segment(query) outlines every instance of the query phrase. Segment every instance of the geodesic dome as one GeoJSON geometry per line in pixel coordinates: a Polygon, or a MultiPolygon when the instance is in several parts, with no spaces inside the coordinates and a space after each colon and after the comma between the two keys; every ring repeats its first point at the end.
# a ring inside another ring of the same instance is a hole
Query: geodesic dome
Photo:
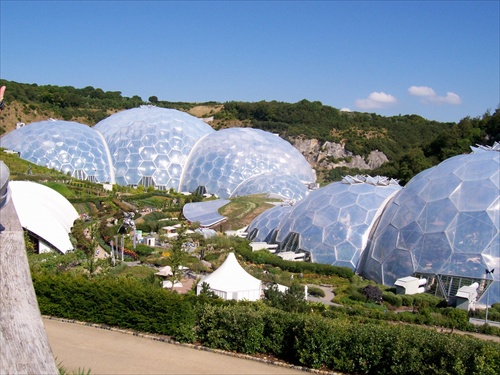
{"type": "Polygon", "coordinates": [[[121,185],[142,185],[146,187],[153,185],[155,188],[167,190],[170,188],[179,189],[180,179],[188,156],[198,140],[214,131],[209,125],[197,118],[181,111],[150,106],[142,106],[114,114],[96,124],[93,128],[102,133],[107,142],[113,158],[117,183],[121,185]]]}
{"type": "Polygon", "coordinates": [[[256,175],[244,181],[236,187],[230,197],[246,196],[254,194],[257,192],[264,192],[271,196],[276,196],[282,199],[286,199],[296,201],[303,199],[307,195],[308,189],[304,183],[292,175],[277,175],[270,173],[266,173],[264,174],[256,175]]]}
{"type": "MultiPolygon", "coordinates": [[[[305,183],[310,183],[316,180],[314,173],[309,164],[300,152],[289,143],[277,136],[261,130],[249,128],[230,128],[217,131],[202,139],[192,151],[182,179],[181,186],[181,191],[193,191],[199,186],[204,186],[209,193],[225,198],[231,197],[234,191],[246,180],[259,175],[266,175],[270,177],[276,175],[284,175],[295,176],[295,180],[305,183]]],[[[267,191],[256,191],[252,193],[267,193],[267,191]]],[[[265,183],[253,186],[265,187],[265,183]]]]}
{"type": "Polygon", "coordinates": [[[251,241],[273,243],[275,240],[276,230],[282,218],[291,210],[292,206],[275,206],[265,211],[255,218],[249,226],[247,230],[248,234],[247,238],[251,241]]]}
{"type": "Polygon", "coordinates": [[[88,126],[79,123],[59,120],[48,120],[46,121],[36,122],[10,132],[0,139],[0,146],[20,153],[20,157],[39,165],[60,171],[82,180],[88,180],[94,182],[105,182],[114,183],[114,177],[112,165],[105,141],[100,134],[88,126]]]}
{"type": "MultiPolygon", "coordinates": [[[[415,176],[390,202],[383,213],[372,237],[361,266],[362,275],[379,283],[392,286],[398,278],[411,275],[415,272],[440,275],[450,275],[468,278],[485,279],[485,269],[498,269],[500,262],[500,145],[496,144],[493,148],[473,148],[473,154],[455,156],[415,176]]],[[[495,281],[488,290],[490,301],[500,301],[499,283],[500,275],[499,269],[493,276],[495,281]]]]}
{"type": "Polygon", "coordinates": [[[369,234],[374,223],[383,208],[392,196],[398,192],[401,188],[397,181],[383,177],[355,176],[346,176],[342,181],[332,183],[327,186],[311,192],[306,198],[294,205],[277,227],[277,241],[280,251],[295,251],[308,252],[312,262],[348,267],[355,270],[358,264],[359,258],[367,243],[369,234]]]}

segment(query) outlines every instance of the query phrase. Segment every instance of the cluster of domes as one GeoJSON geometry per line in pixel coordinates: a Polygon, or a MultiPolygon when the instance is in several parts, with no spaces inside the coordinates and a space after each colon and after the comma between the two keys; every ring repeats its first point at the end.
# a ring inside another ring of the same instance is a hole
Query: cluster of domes
{"type": "MultiPolygon", "coordinates": [[[[396,181],[380,177],[352,176],[309,193],[308,185],[315,183],[315,174],[306,160],[292,145],[275,135],[258,129],[234,128],[215,131],[203,121],[180,111],[149,106],[144,106],[112,115],[92,128],[79,123],[53,120],[34,123],[6,134],[0,140],[1,147],[19,152],[21,157],[34,163],[61,171],[79,179],[133,186],[153,186],[158,189],[194,192],[200,189],[223,198],[261,193],[265,193],[298,203],[288,206],[278,206],[265,212],[255,219],[248,228],[249,239],[279,244],[278,251],[306,252],[311,261],[348,267],[376,282],[391,285],[399,278],[418,273],[484,280],[486,271],[497,268],[500,262],[500,145],[473,148],[473,153],[453,157],[417,175],[402,189],[396,181]]],[[[500,301],[500,272],[488,273],[495,281],[486,291],[492,301],[500,301]]]]}
{"type": "Polygon", "coordinates": [[[180,111],[163,109],[151,106],[143,106],[143,107],[122,111],[103,120],[94,126],[105,138],[111,153],[115,170],[116,182],[120,185],[143,186],[147,187],[152,185],[160,189],[178,189],[181,177],[187,158],[197,141],[204,136],[215,132],[212,128],[201,120],[180,111]]]}
{"type": "Polygon", "coordinates": [[[280,251],[307,252],[312,262],[323,263],[338,266],[346,266],[352,269],[356,268],[360,256],[368,241],[368,235],[386,202],[402,188],[397,181],[383,177],[355,176],[347,176],[342,181],[332,183],[322,188],[313,191],[305,198],[294,205],[284,214],[282,209],[275,208],[254,223],[249,228],[249,233],[256,229],[253,233],[257,236],[262,227],[264,236],[268,237],[270,232],[269,223],[276,222],[274,241],[280,244],[280,251]]]}
{"type": "MultiPolygon", "coordinates": [[[[418,273],[426,275],[444,275],[461,280],[486,280],[486,270],[498,269],[500,262],[500,146],[497,142],[493,147],[472,147],[473,153],[453,157],[417,175],[402,189],[396,181],[365,176],[347,177],[341,182],[336,182],[312,192],[305,198],[291,207],[275,207],[258,216],[248,228],[248,239],[278,244],[278,251],[306,252],[313,262],[349,267],[367,278],[386,285],[393,285],[397,279],[418,273]]],[[[487,274],[494,280],[483,295],[482,300],[489,294],[490,301],[500,301],[500,272],[487,274]]]]}
{"type": "Polygon", "coordinates": [[[77,178],[102,183],[116,183],[125,186],[153,186],[160,190],[194,191],[200,186],[204,186],[207,192],[223,198],[247,194],[266,193],[288,199],[301,199],[307,194],[307,184],[315,183],[315,175],[305,158],[290,144],[277,136],[261,130],[248,128],[226,129],[217,132],[202,120],[180,111],[150,106],[143,106],[114,114],[101,121],[92,128],[80,123],[56,120],[37,122],[12,131],[1,138],[0,146],[20,153],[21,157],[34,163],[61,171],[77,178]]]}

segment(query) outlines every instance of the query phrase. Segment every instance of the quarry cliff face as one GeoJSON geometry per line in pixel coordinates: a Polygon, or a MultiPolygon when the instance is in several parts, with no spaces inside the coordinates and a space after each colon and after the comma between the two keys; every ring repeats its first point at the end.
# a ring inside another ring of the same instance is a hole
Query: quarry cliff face
{"type": "Polygon", "coordinates": [[[358,169],[371,170],[379,167],[384,163],[389,161],[386,155],[382,152],[377,150],[371,151],[367,158],[359,155],[355,155],[351,152],[345,149],[345,145],[327,141],[322,143],[315,139],[295,138],[288,139],[294,147],[300,151],[312,166],[327,170],[339,167],[358,168],[358,169]]]}

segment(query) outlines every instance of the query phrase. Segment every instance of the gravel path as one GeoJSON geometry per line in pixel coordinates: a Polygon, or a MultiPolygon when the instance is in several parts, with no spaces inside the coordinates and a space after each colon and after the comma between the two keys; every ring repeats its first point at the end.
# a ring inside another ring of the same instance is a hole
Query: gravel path
{"type": "Polygon", "coordinates": [[[83,324],[66,322],[60,320],[44,318],[44,324],[54,356],[58,365],[63,367],[70,373],[83,369],[90,370],[91,375],[106,374],[206,374],[305,374],[301,369],[274,365],[252,360],[222,354],[211,351],[195,349],[181,345],[172,344],[112,330],[106,330],[83,324]]]}

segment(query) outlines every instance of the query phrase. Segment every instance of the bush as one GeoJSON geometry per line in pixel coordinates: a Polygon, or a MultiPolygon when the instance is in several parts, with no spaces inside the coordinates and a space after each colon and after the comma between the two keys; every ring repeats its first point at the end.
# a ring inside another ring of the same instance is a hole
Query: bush
{"type": "Polygon", "coordinates": [[[252,354],[262,352],[265,322],[264,324],[263,314],[247,305],[240,304],[232,306],[226,306],[218,307],[210,305],[206,305],[203,309],[199,318],[198,333],[198,338],[206,345],[210,347],[231,351],[235,351],[248,354],[252,354]]]}
{"type": "Polygon", "coordinates": [[[312,296],[319,297],[325,297],[325,293],[323,289],[319,288],[320,287],[309,286],[308,289],[308,294],[312,296]]]}
{"type": "Polygon", "coordinates": [[[494,303],[491,305],[491,309],[495,310],[500,313],[500,303],[494,303]]]}
{"type": "Polygon", "coordinates": [[[135,250],[136,253],[140,256],[147,256],[153,253],[154,249],[146,245],[141,244],[137,244],[135,250]]]}
{"type": "Polygon", "coordinates": [[[341,267],[328,265],[324,264],[305,262],[286,261],[275,255],[263,250],[253,252],[246,246],[238,247],[236,249],[239,255],[243,256],[246,260],[256,264],[266,264],[281,268],[282,270],[297,273],[314,273],[320,275],[333,276],[335,275],[344,278],[349,279],[354,276],[353,270],[347,267],[341,267]]]}
{"type": "Polygon", "coordinates": [[[411,295],[401,295],[402,303],[403,306],[408,306],[406,307],[413,306],[414,300],[413,296],[411,295]]]}
{"type": "Polygon", "coordinates": [[[382,296],[383,300],[393,306],[397,307],[401,307],[402,303],[402,297],[391,292],[386,292],[388,291],[384,292],[383,291],[382,296]]]}
{"type": "Polygon", "coordinates": [[[180,341],[191,342],[195,340],[194,326],[196,318],[193,306],[182,296],[157,287],[153,287],[135,279],[126,277],[89,279],[83,276],[74,277],[67,274],[38,274],[33,277],[33,282],[42,314],[131,329],[147,332],[168,335],[180,341]]]}
{"type": "Polygon", "coordinates": [[[436,307],[441,304],[445,301],[444,299],[427,293],[419,293],[421,294],[417,294],[413,295],[414,303],[415,306],[432,307],[436,307]]]}
{"type": "MultiPolygon", "coordinates": [[[[229,301],[172,293],[126,277],[89,279],[83,276],[34,272],[33,280],[42,314],[50,315],[171,336],[180,341],[192,342],[196,340],[209,347],[250,354],[267,353],[295,364],[346,373],[385,374],[500,374],[500,344],[490,341],[483,341],[467,336],[441,334],[431,329],[412,326],[367,323],[366,311],[363,307],[337,308],[324,311],[332,318],[326,318],[316,315],[277,310],[260,302],[253,303],[229,301]]],[[[447,316],[461,324],[465,321],[463,312],[449,309],[447,316]]],[[[419,313],[411,316],[433,319],[429,309],[424,307],[419,313]]]]}

